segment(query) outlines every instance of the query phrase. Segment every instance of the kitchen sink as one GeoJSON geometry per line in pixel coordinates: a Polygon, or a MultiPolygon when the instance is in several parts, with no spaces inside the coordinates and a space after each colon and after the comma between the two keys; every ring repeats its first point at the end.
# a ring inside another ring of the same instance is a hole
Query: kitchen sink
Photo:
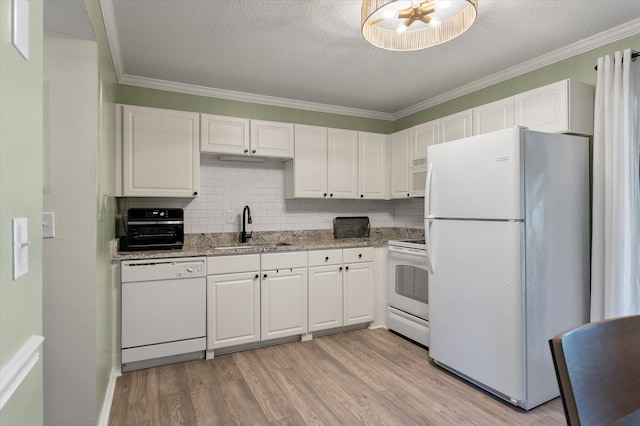
{"type": "Polygon", "coordinates": [[[230,246],[218,247],[214,247],[214,250],[248,250],[252,249],[261,248],[278,247],[291,246],[291,243],[281,242],[276,243],[259,243],[246,245],[230,246]]]}

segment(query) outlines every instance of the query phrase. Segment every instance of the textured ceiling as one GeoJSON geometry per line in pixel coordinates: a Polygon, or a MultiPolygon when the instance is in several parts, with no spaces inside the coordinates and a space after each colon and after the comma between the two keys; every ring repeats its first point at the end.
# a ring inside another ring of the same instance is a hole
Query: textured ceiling
{"type": "Polygon", "coordinates": [[[430,99],[540,57],[614,28],[631,28],[631,34],[640,32],[640,0],[479,0],[478,18],[474,26],[456,40],[424,50],[413,52],[389,52],[370,46],[360,34],[360,0],[100,0],[107,27],[117,34],[118,46],[114,49],[114,39],[110,38],[122,79],[143,78],[147,84],[156,80],[230,91],[393,114],[430,99]]]}

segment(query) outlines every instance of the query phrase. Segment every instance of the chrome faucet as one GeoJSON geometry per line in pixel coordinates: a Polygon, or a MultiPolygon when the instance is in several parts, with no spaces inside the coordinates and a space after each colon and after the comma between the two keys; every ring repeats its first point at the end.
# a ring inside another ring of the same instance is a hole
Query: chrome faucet
{"type": "Polygon", "coordinates": [[[242,231],[240,237],[240,242],[242,243],[246,243],[248,239],[252,237],[252,232],[247,233],[246,230],[246,224],[252,224],[251,212],[249,206],[244,206],[243,213],[242,231]]]}

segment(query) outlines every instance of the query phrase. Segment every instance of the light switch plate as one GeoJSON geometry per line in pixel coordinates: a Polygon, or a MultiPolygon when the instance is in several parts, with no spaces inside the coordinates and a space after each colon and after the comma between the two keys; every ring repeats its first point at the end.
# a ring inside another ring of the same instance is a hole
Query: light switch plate
{"type": "Polygon", "coordinates": [[[55,238],[55,212],[43,212],[42,214],[43,238],[55,238]]]}
{"type": "Polygon", "coordinates": [[[13,270],[14,280],[24,275],[28,272],[29,248],[30,243],[28,236],[28,218],[14,218],[13,221],[14,266],[13,270]]]}

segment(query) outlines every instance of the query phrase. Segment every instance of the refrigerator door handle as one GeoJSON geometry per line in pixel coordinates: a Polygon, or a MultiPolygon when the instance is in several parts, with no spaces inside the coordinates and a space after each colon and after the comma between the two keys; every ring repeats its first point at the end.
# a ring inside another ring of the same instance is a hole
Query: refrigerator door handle
{"type": "Polygon", "coordinates": [[[425,242],[427,258],[427,269],[429,273],[434,274],[434,267],[433,263],[431,247],[430,228],[430,224],[433,219],[427,218],[425,220],[425,242]]]}
{"type": "Polygon", "coordinates": [[[431,246],[430,229],[430,223],[432,220],[430,213],[430,203],[431,185],[433,170],[433,163],[429,163],[427,170],[427,173],[425,187],[425,241],[427,256],[428,257],[427,266],[428,272],[432,274],[434,273],[434,267],[433,263],[431,246]]]}

